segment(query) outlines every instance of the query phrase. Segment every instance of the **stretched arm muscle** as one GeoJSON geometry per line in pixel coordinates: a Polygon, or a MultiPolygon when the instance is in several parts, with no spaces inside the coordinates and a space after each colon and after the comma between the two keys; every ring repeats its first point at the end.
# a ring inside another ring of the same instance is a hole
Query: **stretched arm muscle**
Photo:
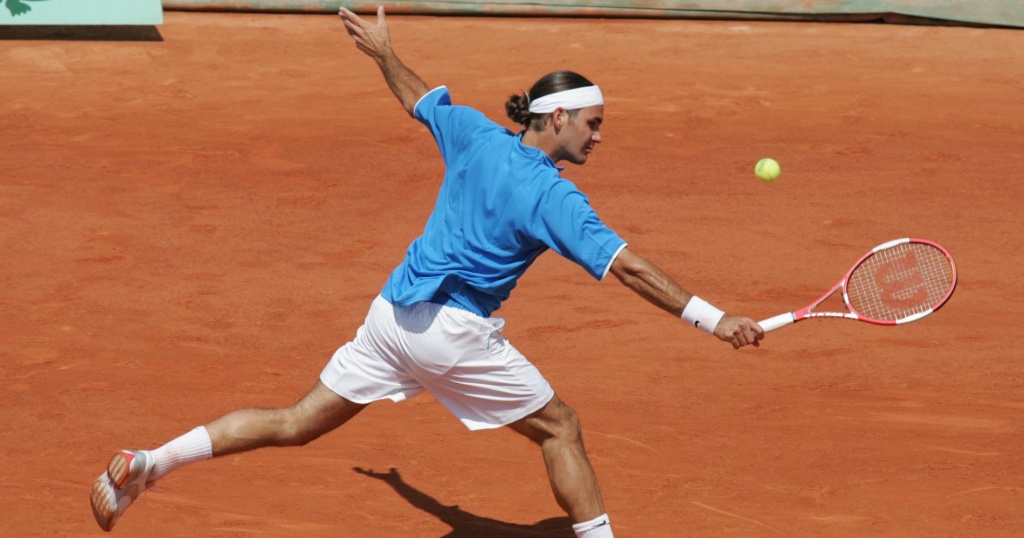
{"type": "MultiPolygon", "coordinates": [[[[624,248],[613,262],[610,271],[627,287],[656,306],[679,318],[687,304],[693,296],[653,264],[641,257],[624,248]]],[[[725,315],[714,329],[714,335],[720,339],[730,343],[736,348],[748,345],[758,346],[764,335],[763,329],[750,318],[725,315]]]]}
{"type": "Polygon", "coordinates": [[[414,115],[414,108],[419,99],[428,92],[429,88],[425,82],[410,69],[404,65],[394,52],[392,48],[383,6],[377,10],[378,21],[375,26],[344,7],[340,8],[339,13],[347,32],[354,40],[357,47],[376,61],[381,70],[390,89],[399,100],[403,107],[410,115],[414,115]]]}
{"type": "Polygon", "coordinates": [[[656,306],[676,316],[680,316],[692,295],[664,273],[656,266],[645,259],[630,252],[628,248],[621,251],[611,266],[610,270],[625,286],[656,306]]]}

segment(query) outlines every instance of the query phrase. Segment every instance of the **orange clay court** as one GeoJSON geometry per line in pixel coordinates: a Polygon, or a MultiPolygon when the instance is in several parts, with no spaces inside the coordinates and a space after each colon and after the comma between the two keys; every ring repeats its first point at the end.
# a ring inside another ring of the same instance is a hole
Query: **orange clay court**
{"type": "MultiPolygon", "coordinates": [[[[505,335],[536,364],[582,419],[585,439],[616,534],[627,537],[1015,537],[1024,535],[1024,346],[1021,342],[1024,110],[1024,31],[988,28],[773,22],[391,16],[389,20],[397,54],[431,85],[448,85],[456,102],[473,106],[507,126],[503,101],[551,70],[573,68],[601,86],[607,99],[603,141],[585,166],[565,169],[609,226],[689,289],[730,312],[762,319],[802,307],[829,288],[870,247],[903,236],[930,238],[948,248],[958,263],[960,285],[947,305],[929,318],[896,328],[838,320],[810,320],[770,333],[759,347],[737,351],[653,307],[612,279],[600,283],[553,252],[544,255],[497,314],[508,319],[505,335]],[[756,181],[752,167],[763,156],[779,160],[783,176],[771,186],[756,181]]],[[[102,536],[89,509],[89,487],[117,448],[151,448],[238,407],[289,405],[312,386],[331,353],[355,335],[371,301],[426,220],[442,177],[442,162],[427,129],[405,115],[374,63],[355,48],[335,16],[168,12],[158,41],[0,39],[0,247],[0,463],[3,536],[102,536]]],[[[343,428],[303,448],[264,450],[197,464],[167,477],[126,513],[113,533],[124,536],[569,537],[569,522],[553,500],[538,448],[508,429],[471,433],[426,394],[404,404],[376,403],[343,428]]]]}

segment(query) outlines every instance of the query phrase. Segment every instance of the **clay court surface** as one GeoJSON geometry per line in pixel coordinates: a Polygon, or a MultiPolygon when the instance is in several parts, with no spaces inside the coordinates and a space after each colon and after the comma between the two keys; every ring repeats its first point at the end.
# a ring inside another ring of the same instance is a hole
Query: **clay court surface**
{"type": "MultiPolygon", "coordinates": [[[[1021,343],[1024,110],[1024,31],[980,28],[772,22],[440,18],[390,17],[394,48],[420,76],[506,125],[503,100],[553,69],[574,68],[601,85],[607,98],[603,141],[586,166],[565,169],[609,225],[686,287],[728,311],[760,319],[801,307],[825,291],[870,247],[901,236],[924,237],[945,245],[957,260],[961,281],[949,304],[928,319],[896,328],[833,320],[805,321],[769,334],[761,348],[736,351],[654,308],[612,279],[600,283],[552,252],[543,256],[497,314],[507,319],[506,336],[539,366],[564,400],[577,410],[617,535],[628,537],[1007,537],[1024,535],[1024,347],[1021,343]],[[783,178],[769,186],[753,178],[753,163],[766,155],[780,160],[783,178]]],[[[425,222],[442,175],[441,159],[426,129],[404,115],[373,62],[355,49],[335,16],[168,13],[158,41],[0,39],[0,247],[0,492],[4,504],[0,536],[99,536],[89,508],[89,487],[116,448],[151,448],[237,407],[289,405],[311,387],[333,350],[353,337],[373,297],[425,222]]],[[[568,523],[549,490],[539,450],[509,430],[470,433],[426,394],[406,403],[373,405],[347,426],[303,448],[265,450],[194,465],[164,479],[121,519],[113,533],[124,536],[571,537],[568,523]]]]}

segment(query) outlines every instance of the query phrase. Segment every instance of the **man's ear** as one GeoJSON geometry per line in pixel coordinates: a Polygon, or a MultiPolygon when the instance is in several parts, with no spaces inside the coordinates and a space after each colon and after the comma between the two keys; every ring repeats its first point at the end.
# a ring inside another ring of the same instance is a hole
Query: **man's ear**
{"type": "Polygon", "coordinates": [[[555,109],[552,113],[551,117],[556,134],[566,125],[568,118],[568,114],[566,110],[560,107],[555,109]]]}

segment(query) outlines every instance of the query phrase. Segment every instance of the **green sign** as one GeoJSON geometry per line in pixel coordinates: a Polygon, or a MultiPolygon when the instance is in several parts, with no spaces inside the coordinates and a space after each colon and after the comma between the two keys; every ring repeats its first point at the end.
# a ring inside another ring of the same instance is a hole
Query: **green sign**
{"type": "Polygon", "coordinates": [[[0,0],[0,25],[158,25],[163,23],[163,13],[161,0],[0,0]]]}

